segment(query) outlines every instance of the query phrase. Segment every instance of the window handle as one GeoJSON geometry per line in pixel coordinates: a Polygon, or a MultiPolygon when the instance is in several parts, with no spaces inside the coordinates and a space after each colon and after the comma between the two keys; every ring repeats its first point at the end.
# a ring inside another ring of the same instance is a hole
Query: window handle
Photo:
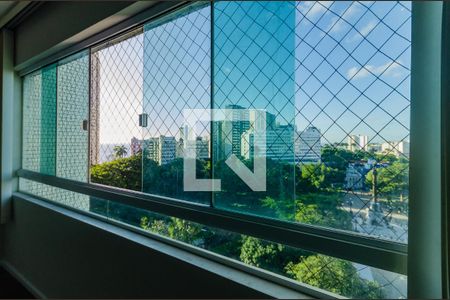
{"type": "Polygon", "coordinates": [[[82,129],[85,131],[89,130],[88,129],[88,120],[83,120],[82,125],[82,129]]]}

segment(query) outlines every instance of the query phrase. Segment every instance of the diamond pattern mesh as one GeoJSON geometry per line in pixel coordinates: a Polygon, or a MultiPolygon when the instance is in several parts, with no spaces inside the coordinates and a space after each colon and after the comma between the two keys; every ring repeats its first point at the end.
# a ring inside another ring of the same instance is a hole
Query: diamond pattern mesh
{"type": "Polygon", "coordinates": [[[69,61],[60,63],[58,67],[58,78],[57,87],[58,91],[57,108],[58,115],[57,122],[57,176],[69,179],[80,181],[87,182],[88,170],[88,131],[83,128],[83,121],[88,121],[89,101],[89,55],[85,51],[75,57],[71,57],[69,61]]]}
{"type": "MultiPolygon", "coordinates": [[[[86,182],[88,171],[87,167],[88,139],[87,131],[83,130],[83,120],[87,120],[88,115],[89,71],[89,61],[86,53],[80,53],[61,62],[57,65],[52,65],[32,74],[25,76],[23,89],[24,99],[23,122],[23,168],[61,177],[86,182]]],[[[20,190],[67,205],[88,209],[89,205],[87,196],[74,193],[28,180],[20,180],[20,190]]]]}
{"type": "Polygon", "coordinates": [[[22,178],[19,178],[19,190],[29,194],[33,195],[73,208],[85,211],[90,211],[90,201],[88,196],[81,194],[62,189],[52,186],[40,183],[22,178]]]}
{"type": "Polygon", "coordinates": [[[296,107],[297,121],[300,128],[311,127],[320,128],[322,145],[326,143],[329,151],[335,150],[337,158],[349,164],[346,175],[355,179],[351,184],[347,184],[342,192],[344,203],[343,209],[349,212],[352,217],[353,229],[359,232],[403,242],[407,242],[407,194],[409,147],[409,117],[410,97],[409,93],[410,65],[410,24],[411,14],[410,3],[392,2],[304,2],[297,4],[296,49],[299,54],[297,58],[296,107]],[[349,159],[337,151],[342,145],[366,159],[365,167],[353,167],[350,173],[350,167],[358,164],[354,156],[349,159]],[[373,173],[374,169],[387,180],[379,178],[375,195],[371,186],[365,182],[368,173],[373,173]],[[356,149],[352,146],[351,137],[356,134],[362,135],[363,143],[356,143],[356,149]],[[394,154],[400,162],[394,167],[384,164],[394,154]],[[401,190],[394,194],[387,186],[394,181],[399,184],[401,190]],[[381,202],[381,209],[376,211],[373,202],[381,202]],[[379,224],[374,226],[370,222],[379,224]]]}
{"type": "MultiPolygon", "coordinates": [[[[86,182],[89,164],[91,181],[186,200],[210,204],[216,207],[291,221],[346,230],[403,243],[407,242],[410,82],[411,4],[402,2],[294,2],[220,1],[211,8],[206,4],[194,5],[150,23],[122,38],[114,40],[91,50],[90,56],[84,54],[24,77],[24,115],[23,166],[27,169],[86,182]],[[253,192],[223,163],[232,154],[238,156],[250,169],[257,142],[254,131],[258,125],[266,128],[267,192],[253,192]],[[197,178],[218,178],[222,180],[222,191],[215,193],[183,191],[183,159],[192,147],[196,149],[197,178]],[[236,121],[198,122],[195,134],[185,127],[183,109],[233,108],[236,121]],[[246,109],[266,110],[264,125],[246,109]],[[89,137],[82,125],[89,115],[89,137]]],[[[333,292],[333,283],[351,282],[341,294],[351,297],[375,297],[367,292],[382,290],[380,297],[394,298],[406,296],[406,277],[358,264],[342,264],[340,260],[318,255],[306,255],[289,274],[284,268],[280,273],[333,292]],[[355,276],[377,284],[375,288],[351,280],[355,276]],[[324,285],[318,281],[324,274],[330,285],[324,285]],[[343,276],[342,267],[350,272],[343,276]]],[[[85,209],[108,214],[119,213],[120,209],[83,196],[21,179],[21,189],[40,196],[85,209]]],[[[202,246],[209,237],[191,241],[202,246]]],[[[140,223],[130,212],[127,222],[140,223]]]]}
{"type": "MultiPolygon", "coordinates": [[[[205,108],[210,108],[211,99],[210,90],[211,83],[210,50],[211,39],[210,18],[210,7],[202,5],[195,5],[165,18],[155,23],[150,23],[144,26],[143,42],[144,78],[143,110],[148,115],[149,123],[147,127],[143,129],[144,148],[143,155],[143,191],[182,199],[210,203],[210,197],[209,193],[183,191],[183,159],[187,148],[194,147],[200,159],[206,160],[210,158],[209,149],[210,123],[202,124],[197,128],[195,138],[184,124],[183,113],[184,109],[205,108]],[[161,188],[161,183],[154,182],[154,176],[160,177],[165,172],[173,173],[164,179],[168,184],[166,188],[161,188]]],[[[202,177],[210,178],[209,172],[203,172],[202,177]]]]}
{"type": "Polygon", "coordinates": [[[91,139],[91,164],[95,165],[101,163],[112,161],[117,158],[128,157],[136,153],[139,149],[142,134],[138,122],[138,115],[142,113],[142,88],[143,80],[142,76],[143,64],[142,34],[137,32],[128,39],[108,44],[91,54],[91,125],[90,129],[91,139]],[[131,143],[134,137],[136,143],[131,143]]]}
{"type": "Polygon", "coordinates": [[[40,172],[51,175],[55,175],[55,166],[56,156],[55,152],[56,136],[56,67],[53,65],[42,70],[29,75],[24,80],[24,98],[23,113],[24,117],[23,154],[23,166],[27,169],[40,172]]]}

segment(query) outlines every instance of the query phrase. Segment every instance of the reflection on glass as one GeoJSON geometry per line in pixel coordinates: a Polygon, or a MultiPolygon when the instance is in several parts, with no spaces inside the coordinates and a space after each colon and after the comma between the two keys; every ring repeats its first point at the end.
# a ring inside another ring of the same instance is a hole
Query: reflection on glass
{"type": "Polygon", "coordinates": [[[57,143],[57,164],[56,175],[64,178],[87,182],[88,170],[88,128],[83,128],[83,124],[87,125],[89,106],[89,53],[85,51],[59,62],[57,70],[57,143]]]}
{"type": "Polygon", "coordinates": [[[204,124],[193,134],[185,124],[182,112],[187,109],[199,108],[210,109],[210,7],[203,4],[189,7],[156,22],[152,22],[144,26],[143,43],[143,66],[143,111],[148,119],[148,126],[143,128],[143,136],[141,142],[143,161],[143,173],[142,188],[144,192],[209,204],[211,198],[210,193],[198,191],[185,191],[183,185],[183,159],[195,159],[187,155],[192,149],[196,154],[196,163],[197,178],[210,178],[210,126],[208,122],[204,124]]]}
{"type": "MultiPolygon", "coordinates": [[[[360,233],[383,239],[406,243],[408,235],[408,210],[411,14],[411,4],[400,2],[257,2],[224,2],[191,6],[166,16],[118,39],[92,49],[89,63],[87,53],[82,53],[23,77],[23,168],[86,182],[88,154],[86,120],[89,112],[89,162],[91,182],[206,204],[222,209],[360,233]],[[194,162],[196,169],[195,178],[221,180],[220,192],[186,191],[183,166],[185,161],[194,162]],[[255,191],[239,170],[256,177],[260,157],[265,159],[265,191],[255,191]],[[206,121],[195,113],[196,109],[225,111],[221,117],[206,121]],[[194,120],[194,127],[187,126],[186,117],[194,120]],[[91,78],[89,92],[87,78],[91,78]]],[[[385,297],[390,298],[405,297],[406,280],[404,276],[232,233],[222,231],[179,219],[155,214],[100,199],[87,197],[21,179],[21,190],[68,205],[84,209],[189,243],[345,296],[367,298],[385,297]]]]}
{"type": "Polygon", "coordinates": [[[55,175],[56,159],[55,151],[56,147],[56,99],[57,95],[56,88],[56,69],[55,65],[48,66],[42,70],[41,81],[41,113],[40,117],[41,121],[41,133],[36,137],[40,137],[40,172],[50,175],[55,175]]]}
{"type": "Polygon", "coordinates": [[[346,230],[406,243],[407,233],[409,144],[410,26],[410,4],[399,2],[294,2],[222,1],[210,6],[206,3],[190,6],[152,22],[122,38],[98,47],[91,52],[90,177],[93,182],[211,205],[218,208],[290,221],[346,230]],[[184,165],[195,166],[195,179],[220,180],[220,190],[217,183],[212,184],[214,192],[194,191],[186,187],[184,165]],[[196,113],[201,110],[225,111],[220,118],[206,120],[196,113]],[[264,179],[258,178],[259,170],[265,168],[264,179]],[[264,185],[264,189],[255,188],[254,182],[264,185]]]}
{"type": "Polygon", "coordinates": [[[214,193],[214,205],[221,208],[284,219],[292,219],[295,196],[294,116],[295,108],[294,104],[295,86],[294,82],[295,62],[295,3],[287,1],[279,2],[234,1],[214,3],[214,25],[213,50],[214,56],[213,109],[226,109],[231,111],[225,120],[213,120],[213,177],[221,180],[221,191],[214,193]],[[228,166],[227,160],[234,156],[238,158],[257,176],[257,157],[258,149],[266,164],[266,191],[257,191],[228,166]],[[254,109],[266,111],[262,117],[256,115],[254,109]],[[264,131],[263,136],[257,131],[264,131]]]}
{"type": "Polygon", "coordinates": [[[56,135],[56,66],[52,65],[26,76],[23,83],[23,93],[24,97],[23,110],[23,161],[22,163],[24,168],[50,175],[55,175],[56,157],[55,153],[56,135]]]}

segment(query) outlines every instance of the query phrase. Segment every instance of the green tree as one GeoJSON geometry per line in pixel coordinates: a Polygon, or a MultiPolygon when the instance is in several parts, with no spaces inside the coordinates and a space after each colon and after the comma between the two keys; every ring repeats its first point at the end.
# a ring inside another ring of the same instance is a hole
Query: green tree
{"type": "Polygon", "coordinates": [[[352,222],[351,215],[347,212],[341,209],[341,195],[337,193],[312,193],[310,194],[306,194],[298,195],[298,200],[296,201],[295,214],[295,222],[340,229],[347,230],[352,230],[352,222]]]}
{"type": "Polygon", "coordinates": [[[126,156],[127,152],[127,147],[126,149],[125,145],[117,145],[113,147],[114,158],[122,158],[126,156]]]}
{"type": "Polygon", "coordinates": [[[244,236],[240,254],[240,260],[245,263],[251,265],[272,271],[281,274],[285,274],[284,268],[292,261],[297,261],[302,255],[306,255],[304,251],[279,244],[258,239],[253,237],[244,236]]]}
{"type": "Polygon", "coordinates": [[[189,221],[173,217],[161,218],[155,218],[143,217],[141,220],[141,227],[146,230],[177,240],[187,243],[201,242],[203,237],[202,234],[202,226],[198,224],[193,223],[189,221]]]}
{"type": "Polygon", "coordinates": [[[319,191],[328,191],[332,189],[334,183],[337,183],[337,181],[340,181],[340,175],[338,170],[333,168],[329,167],[322,163],[318,164],[308,164],[302,165],[301,170],[301,179],[309,182],[309,186],[312,187],[312,190],[319,191]]]}
{"type": "Polygon", "coordinates": [[[307,257],[303,257],[299,263],[289,263],[286,267],[287,274],[298,281],[341,295],[354,298],[373,299],[383,298],[383,293],[380,286],[377,282],[362,279],[359,275],[355,267],[350,262],[322,255],[312,255],[307,257]]]}
{"type": "Polygon", "coordinates": [[[349,162],[362,159],[361,155],[364,153],[360,151],[356,153],[348,150],[343,149],[339,149],[325,144],[321,151],[321,161],[327,166],[338,169],[338,170],[345,171],[347,167],[349,162]]]}
{"type": "Polygon", "coordinates": [[[91,182],[132,190],[141,191],[141,168],[142,170],[141,161],[142,156],[139,154],[126,158],[119,158],[113,161],[92,166],[91,171],[91,182]]]}
{"type": "MultiPolygon", "coordinates": [[[[409,171],[408,162],[403,162],[397,161],[384,168],[377,168],[377,188],[378,192],[385,195],[389,198],[392,196],[398,196],[407,193],[408,187],[408,181],[409,171]]],[[[373,178],[373,171],[370,171],[366,176],[366,183],[368,186],[372,186],[373,178]]]]}

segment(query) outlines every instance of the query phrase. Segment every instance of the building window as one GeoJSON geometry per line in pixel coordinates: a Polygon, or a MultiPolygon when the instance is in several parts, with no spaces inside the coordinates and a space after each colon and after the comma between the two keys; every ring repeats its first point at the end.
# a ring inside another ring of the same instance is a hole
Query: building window
{"type": "MultiPolygon", "coordinates": [[[[237,1],[189,5],[119,36],[30,74],[24,76],[23,169],[62,178],[110,186],[211,208],[217,211],[238,213],[243,218],[254,216],[281,221],[288,226],[299,224],[345,233],[362,240],[370,237],[396,247],[404,247],[408,239],[408,207],[410,84],[411,4],[407,2],[281,2],[237,1]],[[194,179],[209,183],[198,189],[186,189],[186,167],[189,163],[195,170],[194,179]],[[209,111],[218,112],[219,118],[204,119],[201,114],[209,111]],[[263,164],[264,178],[259,181],[257,171],[263,164]]],[[[22,191],[118,220],[279,273],[289,278],[349,297],[406,297],[406,276],[385,270],[283,245],[144,210],[96,197],[84,195],[21,178],[22,191]]]]}

